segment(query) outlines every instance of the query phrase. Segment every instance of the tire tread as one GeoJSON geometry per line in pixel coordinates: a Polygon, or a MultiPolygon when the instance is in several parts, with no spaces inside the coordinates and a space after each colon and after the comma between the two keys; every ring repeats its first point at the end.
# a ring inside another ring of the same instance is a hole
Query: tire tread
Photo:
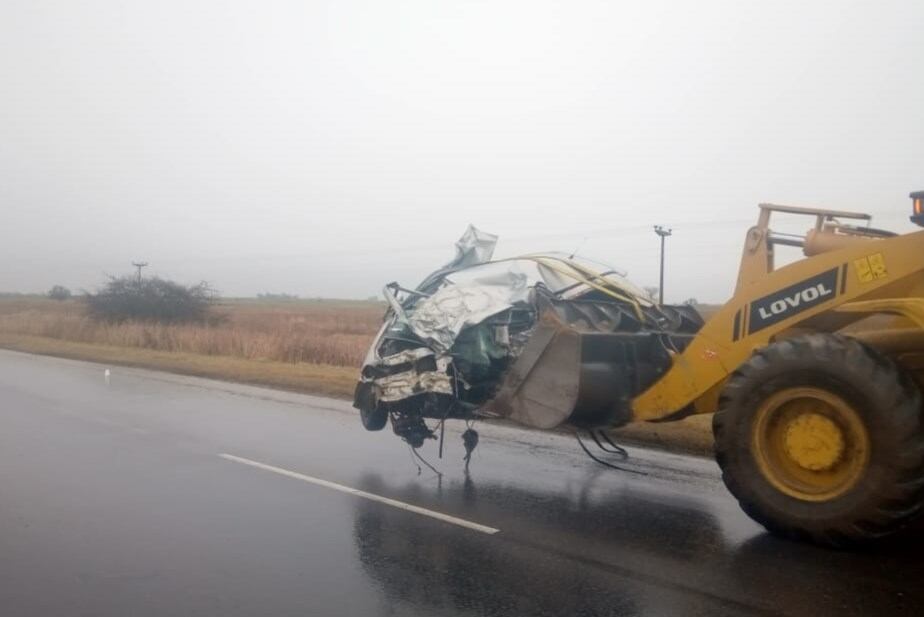
{"type": "Polygon", "coordinates": [[[918,516],[924,508],[924,429],[921,394],[913,380],[890,359],[855,339],[837,334],[810,334],[773,343],[756,351],[752,357],[731,374],[720,397],[718,409],[713,418],[716,459],[722,471],[723,481],[747,514],[772,532],[786,537],[839,547],[868,542],[896,531],[918,516]],[[858,380],[862,378],[863,388],[874,407],[876,426],[868,425],[868,430],[877,431],[895,446],[881,455],[881,463],[889,476],[889,484],[850,515],[827,521],[805,521],[779,516],[780,507],[764,502],[748,484],[764,480],[755,471],[738,463],[742,444],[733,435],[741,422],[748,422],[753,409],[746,408],[746,400],[770,380],[785,380],[787,374],[807,370],[836,379],[839,370],[858,380]]]}

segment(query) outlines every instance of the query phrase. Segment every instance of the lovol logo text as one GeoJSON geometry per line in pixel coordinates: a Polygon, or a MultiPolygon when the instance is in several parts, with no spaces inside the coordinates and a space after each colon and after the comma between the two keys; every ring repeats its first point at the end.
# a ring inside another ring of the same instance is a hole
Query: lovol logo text
{"type": "Polygon", "coordinates": [[[835,268],[758,299],[752,302],[749,314],[748,333],[752,334],[762,329],[791,317],[836,297],[837,293],[837,278],[838,270],[835,268]]]}
{"type": "Polygon", "coordinates": [[[787,296],[781,300],[777,300],[770,304],[769,310],[763,306],[759,307],[759,313],[761,318],[765,320],[770,318],[774,315],[779,315],[796,308],[805,303],[812,303],[824,296],[831,295],[834,293],[833,289],[827,288],[822,282],[816,286],[805,289],[791,296],[787,296]]]}

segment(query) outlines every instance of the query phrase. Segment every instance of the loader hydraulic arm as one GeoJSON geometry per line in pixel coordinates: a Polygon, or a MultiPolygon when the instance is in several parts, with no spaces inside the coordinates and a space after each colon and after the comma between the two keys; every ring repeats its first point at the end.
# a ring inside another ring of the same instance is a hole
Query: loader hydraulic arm
{"type": "Polygon", "coordinates": [[[891,298],[920,299],[924,291],[924,231],[897,236],[889,232],[843,225],[837,219],[869,220],[869,215],[854,213],[762,204],[758,224],[747,232],[737,286],[733,297],[710,318],[684,351],[674,356],[671,368],[653,385],[633,400],[633,420],[659,420],[692,406],[695,413],[715,412],[719,391],[726,378],[751,356],[753,351],[793,330],[833,332],[865,316],[869,311],[832,310],[856,301],[886,301],[891,298]],[[804,237],[776,234],[768,228],[772,211],[816,216],[815,226],[804,237]],[[779,269],[773,269],[774,246],[779,244],[801,246],[806,257],[779,269]]]}

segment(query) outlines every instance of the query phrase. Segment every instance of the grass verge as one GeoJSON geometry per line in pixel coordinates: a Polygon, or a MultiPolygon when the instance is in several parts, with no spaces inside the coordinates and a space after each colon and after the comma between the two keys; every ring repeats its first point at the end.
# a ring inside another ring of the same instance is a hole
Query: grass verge
{"type": "MultiPolygon", "coordinates": [[[[161,351],[150,349],[75,342],[45,337],[0,332],[0,347],[17,351],[118,365],[152,369],[174,373],[263,386],[348,400],[352,397],[357,375],[356,368],[318,364],[252,360],[236,357],[161,351]]],[[[712,452],[711,416],[695,416],[678,422],[633,424],[612,431],[616,440],[670,451],[709,456],[712,452]]]]}
{"type": "Polygon", "coordinates": [[[251,360],[235,357],[160,351],[142,348],[120,347],[89,343],[81,343],[36,336],[0,333],[0,347],[17,351],[111,364],[159,370],[168,372],[264,386],[339,398],[351,398],[358,373],[355,368],[317,364],[251,360]]]}

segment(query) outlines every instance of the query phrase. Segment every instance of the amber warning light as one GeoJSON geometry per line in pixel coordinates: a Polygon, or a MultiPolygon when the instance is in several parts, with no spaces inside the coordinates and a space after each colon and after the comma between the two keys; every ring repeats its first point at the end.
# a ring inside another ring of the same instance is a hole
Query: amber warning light
{"type": "Polygon", "coordinates": [[[924,226],[924,190],[910,193],[910,196],[913,201],[913,214],[910,218],[912,222],[920,226],[924,226]]]}

